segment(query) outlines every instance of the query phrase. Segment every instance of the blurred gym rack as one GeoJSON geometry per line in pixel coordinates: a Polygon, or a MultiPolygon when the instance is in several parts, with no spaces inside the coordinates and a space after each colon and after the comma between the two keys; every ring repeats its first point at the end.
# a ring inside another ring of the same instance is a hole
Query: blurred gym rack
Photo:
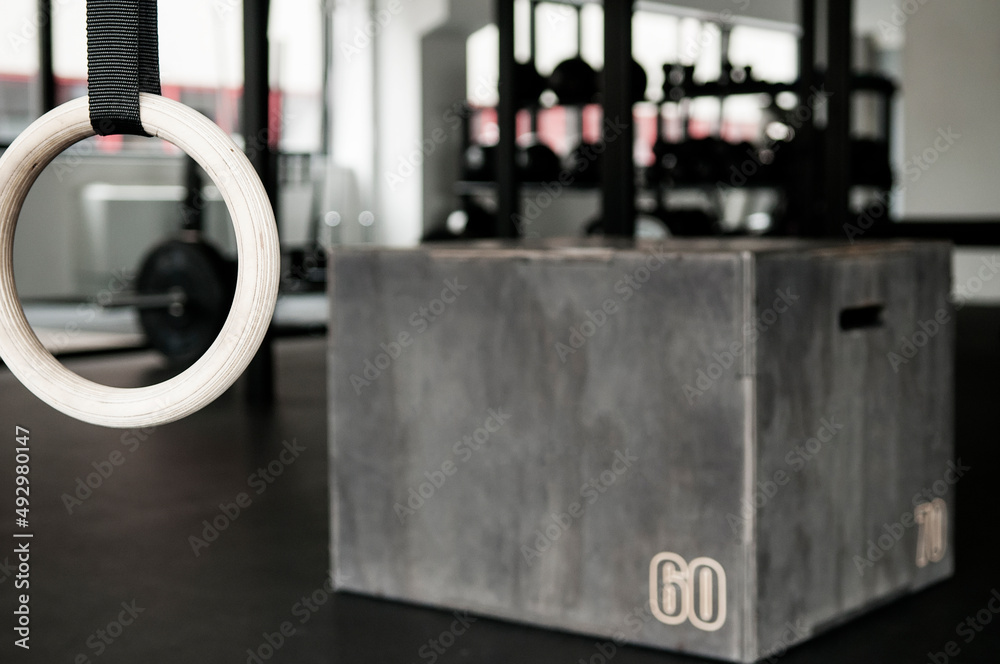
{"type": "MultiPolygon", "coordinates": [[[[769,94],[792,91],[803,105],[817,89],[825,92],[825,126],[819,127],[811,120],[796,128],[794,148],[787,148],[795,167],[786,169],[782,186],[787,198],[787,211],[767,233],[774,235],[847,238],[846,227],[867,213],[871,204],[852,205],[852,196],[859,186],[882,195],[867,199],[884,201],[894,182],[889,157],[893,102],[898,89],[893,81],[875,73],[856,74],[852,68],[854,3],[798,0],[800,23],[798,27],[798,78],[789,84],[746,80],[734,86],[725,81],[697,83],[686,79],[682,92],[688,97],[710,96],[721,99],[732,94],[769,94]],[[852,139],[852,102],[859,93],[878,98],[878,138],[871,140],[852,139]],[[819,44],[825,44],[825,53],[816,52],[819,44]]],[[[622,137],[606,144],[601,180],[601,211],[607,235],[632,237],[636,229],[636,166],[631,152],[635,129],[631,91],[633,81],[631,24],[633,11],[653,11],[717,21],[725,31],[721,18],[652,1],[608,0],[551,0],[556,3],[579,7],[588,4],[604,5],[604,47],[606,82],[601,101],[604,116],[618,119],[623,129],[622,137]]],[[[528,182],[518,168],[517,117],[525,103],[510,91],[519,91],[527,63],[518,63],[514,53],[515,0],[496,0],[495,7],[499,38],[499,101],[496,109],[499,138],[496,150],[495,182],[496,200],[495,236],[516,237],[522,190],[528,182]]],[[[866,237],[920,237],[949,239],[959,244],[996,244],[1000,233],[1000,219],[952,222],[892,221],[883,213],[867,229],[866,237]]],[[[532,0],[531,22],[533,52],[536,0],[532,0]]],[[[658,110],[657,122],[662,125],[662,114],[658,110]]]]}

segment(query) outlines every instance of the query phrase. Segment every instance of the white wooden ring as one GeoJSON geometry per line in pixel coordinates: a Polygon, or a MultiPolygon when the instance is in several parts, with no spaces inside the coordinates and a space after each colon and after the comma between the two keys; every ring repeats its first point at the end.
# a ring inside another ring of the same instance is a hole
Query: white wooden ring
{"type": "Polygon", "coordinates": [[[254,356],[268,329],[276,302],[280,264],[277,230],[268,196],[248,159],[226,133],[199,113],[182,104],[160,96],[140,94],[141,119],[147,133],[173,143],[195,159],[218,186],[234,223],[239,264],[234,302],[221,333],[210,348],[194,365],[175,377],[153,386],[130,389],[109,387],[86,380],[64,367],[42,345],[27,322],[16,291],[13,267],[13,244],[16,224],[27,193],[44,167],[70,145],[93,135],[86,96],[57,107],[29,126],[0,158],[0,355],[13,374],[35,395],[63,413],[92,424],[121,428],[159,425],[185,417],[216,399],[239,377],[254,356]]]}

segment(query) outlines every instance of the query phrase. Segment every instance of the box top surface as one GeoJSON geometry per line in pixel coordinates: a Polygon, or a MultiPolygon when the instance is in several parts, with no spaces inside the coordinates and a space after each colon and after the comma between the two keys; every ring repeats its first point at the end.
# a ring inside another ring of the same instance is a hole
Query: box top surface
{"type": "Polygon", "coordinates": [[[853,244],[846,241],[813,239],[747,237],[732,238],[676,238],[665,240],[639,240],[604,238],[560,238],[503,240],[497,239],[428,243],[414,247],[360,246],[337,247],[335,252],[378,252],[395,253],[416,252],[447,258],[517,257],[562,259],[585,258],[597,259],[632,253],[729,255],[740,254],[811,254],[860,255],[876,252],[907,252],[919,247],[935,246],[941,249],[951,246],[945,241],[910,240],[906,239],[860,241],[853,244]]]}

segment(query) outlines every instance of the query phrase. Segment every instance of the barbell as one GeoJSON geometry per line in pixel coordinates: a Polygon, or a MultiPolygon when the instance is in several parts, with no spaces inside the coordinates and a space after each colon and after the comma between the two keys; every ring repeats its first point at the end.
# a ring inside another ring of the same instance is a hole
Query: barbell
{"type": "Polygon", "coordinates": [[[227,309],[232,301],[236,283],[236,266],[225,258],[212,246],[204,242],[175,239],[164,243],[151,250],[143,261],[137,276],[135,303],[141,324],[150,345],[175,363],[189,365],[198,359],[211,345],[225,324],[227,309]]]}
{"type": "Polygon", "coordinates": [[[253,358],[268,329],[276,302],[280,272],[280,255],[274,215],[265,190],[248,159],[227,134],[201,114],[184,105],[164,97],[140,93],[142,125],[147,133],[172,143],[194,158],[219,188],[235,227],[238,267],[233,302],[220,332],[206,352],[186,370],[161,384],[138,388],[115,388],[84,379],[60,364],[42,345],[26,320],[16,291],[13,267],[13,242],[18,218],[26,196],[42,170],[66,148],[95,134],[89,116],[89,99],[84,97],[65,103],[38,119],[18,137],[0,159],[0,356],[14,375],[33,393],[56,409],[79,420],[98,425],[123,428],[161,425],[185,417],[213,401],[234,383],[253,358]]]}
{"type": "Polygon", "coordinates": [[[146,254],[138,270],[134,290],[114,294],[100,300],[102,309],[131,308],[137,310],[139,320],[149,346],[163,354],[171,364],[185,368],[198,359],[212,344],[223,327],[233,298],[237,273],[236,261],[225,258],[217,249],[200,238],[200,234],[189,232],[156,246],[146,254]]]}

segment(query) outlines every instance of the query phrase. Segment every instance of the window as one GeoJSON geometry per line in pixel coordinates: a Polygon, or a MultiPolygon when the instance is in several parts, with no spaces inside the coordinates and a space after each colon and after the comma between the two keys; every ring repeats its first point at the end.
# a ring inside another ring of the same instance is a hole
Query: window
{"type": "MultiPolygon", "coordinates": [[[[160,61],[163,95],[186,103],[208,116],[229,133],[239,133],[239,104],[243,82],[242,3],[238,0],[173,0],[159,3],[160,61]]],[[[272,3],[270,27],[271,55],[272,112],[281,119],[280,147],[286,152],[316,152],[323,149],[320,137],[323,112],[322,85],[323,52],[321,3],[314,0],[284,0],[272,3]]],[[[10,141],[37,116],[38,22],[35,0],[4,0],[4,14],[13,28],[0,45],[0,141],[10,141]]],[[[86,43],[86,0],[57,0],[52,3],[53,55],[58,103],[85,95],[87,72],[86,43]]],[[[104,142],[104,151],[163,149],[147,141],[117,138],[104,142]]]]}

